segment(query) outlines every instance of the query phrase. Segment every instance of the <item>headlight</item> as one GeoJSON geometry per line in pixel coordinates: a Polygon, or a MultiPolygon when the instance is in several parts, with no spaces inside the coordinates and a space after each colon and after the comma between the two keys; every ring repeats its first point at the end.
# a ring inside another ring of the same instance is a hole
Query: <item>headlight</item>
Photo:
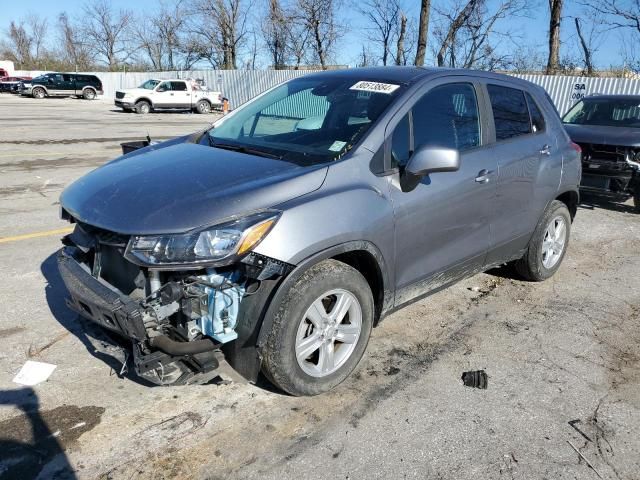
{"type": "Polygon", "coordinates": [[[194,267],[198,268],[209,264],[230,262],[252,250],[269,232],[278,220],[280,212],[272,211],[266,211],[230,222],[194,232],[184,234],[151,236],[134,236],[130,239],[125,255],[127,259],[139,265],[163,267],[168,266],[194,267]]]}

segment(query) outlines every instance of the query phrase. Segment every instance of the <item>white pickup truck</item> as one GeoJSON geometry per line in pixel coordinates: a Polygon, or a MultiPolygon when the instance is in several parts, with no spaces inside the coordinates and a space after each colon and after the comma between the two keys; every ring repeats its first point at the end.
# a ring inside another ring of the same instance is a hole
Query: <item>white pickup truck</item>
{"type": "Polygon", "coordinates": [[[214,107],[221,107],[223,100],[221,93],[209,91],[195,81],[182,79],[169,79],[165,80],[149,79],[137,88],[117,90],[115,96],[115,105],[126,111],[134,111],[140,114],[145,114],[153,111],[168,110],[193,110],[203,114],[210,113],[214,107]]]}

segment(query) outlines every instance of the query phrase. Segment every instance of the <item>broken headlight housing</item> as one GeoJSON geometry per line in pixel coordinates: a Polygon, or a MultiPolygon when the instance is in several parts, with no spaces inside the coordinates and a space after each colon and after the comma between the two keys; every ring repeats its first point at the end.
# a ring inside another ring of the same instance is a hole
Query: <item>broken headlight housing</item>
{"type": "Polygon", "coordinates": [[[180,234],[141,236],[132,236],[126,250],[125,257],[134,263],[144,266],[152,266],[158,268],[174,266],[200,268],[214,264],[227,264],[250,251],[268,234],[279,218],[281,212],[273,211],[265,211],[236,220],[197,231],[180,234]]]}

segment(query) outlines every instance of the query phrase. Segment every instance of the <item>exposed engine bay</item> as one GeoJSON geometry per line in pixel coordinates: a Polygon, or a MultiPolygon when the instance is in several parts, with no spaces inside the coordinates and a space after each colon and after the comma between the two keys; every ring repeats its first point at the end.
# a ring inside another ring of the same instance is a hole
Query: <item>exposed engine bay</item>
{"type": "Polygon", "coordinates": [[[625,199],[634,194],[636,188],[640,188],[640,149],[622,146],[586,143],[578,143],[582,149],[582,158],[583,174],[581,184],[581,189],[587,192],[591,191],[600,195],[604,194],[614,198],[625,199]]]}
{"type": "Polygon", "coordinates": [[[63,239],[64,247],[59,256],[59,266],[62,277],[70,293],[69,306],[83,316],[133,341],[133,354],[136,372],[144,378],[156,384],[205,383],[213,378],[223,358],[223,347],[239,340],[238,321],[254,314],[244,311],[254,296],[264,296],[292,267],[287,264],[251,252],[236,263],[217,268],[205,267],[196,269],[174,270],[154,269],[138,266],[125,258],[125,252],[131,237],[107,231],[82,223],[77,223],[74,231],[63,239]]]}

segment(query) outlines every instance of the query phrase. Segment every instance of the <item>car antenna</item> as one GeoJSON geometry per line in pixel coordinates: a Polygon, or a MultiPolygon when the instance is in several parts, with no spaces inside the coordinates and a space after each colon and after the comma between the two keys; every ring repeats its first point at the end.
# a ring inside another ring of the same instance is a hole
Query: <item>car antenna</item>
{"type": "Polygon", "coordinates": [[[149,132],[147,132],[147,134],[146,138],[148,142],[149,146],[151,143],[151,138],[149,134],[149,132]]]}

